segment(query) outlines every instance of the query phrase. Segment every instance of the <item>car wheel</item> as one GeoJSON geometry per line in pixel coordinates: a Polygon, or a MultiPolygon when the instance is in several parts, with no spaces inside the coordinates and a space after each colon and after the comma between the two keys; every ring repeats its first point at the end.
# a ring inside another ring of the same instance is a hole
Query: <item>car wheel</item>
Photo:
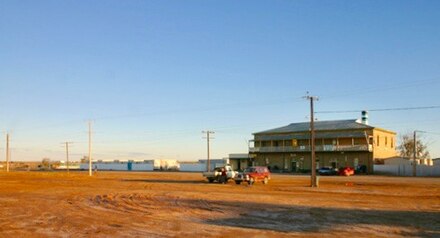
{"type": "Polygon", "coordinates": [[[236,184],[239,185],[241,184],[241,181],[235,181],[236,184]]]}
{"type": "Polygon", "coordinates": [[[209,184],[210,183],[213,183],[214,181],[214,179],[208,179],[209,184]]]}
{"type": "Polygon", "coordinates": [[[263,184],[267,184],[268,182],[268,178],[266,176],[263,181],[263,184]]]}

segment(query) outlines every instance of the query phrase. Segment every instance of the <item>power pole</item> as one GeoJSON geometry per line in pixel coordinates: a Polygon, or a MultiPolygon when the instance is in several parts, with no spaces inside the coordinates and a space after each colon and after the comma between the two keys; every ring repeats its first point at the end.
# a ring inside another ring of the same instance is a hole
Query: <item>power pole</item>
{"type": "Polygon", "coordinates": [[[66,154],[66,158],[67,172],[69,175],[69,144],[73,144],[73,142],[65,142],[62,144],[65,144],[66,154]]]}
{"type": "Polygon", "coordinates": [[[311,187],[318,187],[316,175],[316,166],[315,147],[315,138],[314,119],[314,103],[313,105],[314,100],[318,100],[318,97],[314,96],[310,96],[308,95],[304,97],[309,100],[310,100],[310,132],[311,160],[311,187]]]}
{"type": "Polygon", "coordinates": [[[415,129],[413,136],[414,143],[413,147],[414,145],[413,152],[413,177],[416,177],[417,176],[416,171],[417,167],[416,163],[417,155],[417,147],[416,132],[417,132],[415,129]]]}
{"type": "Polygon", "coordinates": [[[6,171],[9,172],[9,163],[10,155],[9,140],[10,140],[9,133],[7,133],[6,136],[6,171]]]}
{"type": "Polygon", "coordinates": [[[202,131],[202,133],[206,133],[207,145],[207,171],[210,172],[210,139],[213,139],[211,138],[210,138],[210,134],[214,134],[215,132],[207,130],[208,131],[202,131]]]}
{"type": "Polygon", "coordinates": [[[92,176],[92,123],[90,120],[88,123],[89,131],[88,130],[89,141],[89,147],[88,151],[89,167],[89,176],[92,176]]]}

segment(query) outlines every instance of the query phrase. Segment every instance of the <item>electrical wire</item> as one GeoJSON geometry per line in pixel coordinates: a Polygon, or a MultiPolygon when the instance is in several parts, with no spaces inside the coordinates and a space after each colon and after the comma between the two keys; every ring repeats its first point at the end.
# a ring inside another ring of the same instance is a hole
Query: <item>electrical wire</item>
{"type": "Polygon", "coordinates": [[[350,113],[363,111],[367,111],[371,112],[376,111],[374,112],[383,111],[397,111],[416,110],[431,109],[435,109],[440,108],[440,106],[420,106],[418,107],[411,107],[393,108],[386,108],[378,109],[374,109],[350,110],[343,110],[325,111],[318,111],[314,113],[318,113],[323,114],[338,113],[350,113]]]}

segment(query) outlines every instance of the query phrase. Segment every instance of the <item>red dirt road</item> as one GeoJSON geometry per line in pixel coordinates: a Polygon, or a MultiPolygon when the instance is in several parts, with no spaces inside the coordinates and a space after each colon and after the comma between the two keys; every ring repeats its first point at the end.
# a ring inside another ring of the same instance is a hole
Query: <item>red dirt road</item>
{"type": "Polygon", "coordinates": [[[344,235],[356,237],[440,237],[440,178],[407,178],[368,176],[338,177],[320,177],[320,188],[309,188],[309,176],[275,175],[267,186],[259,183],[252,186],[238,185],[232,182],[224,185],[207,183],[199,173],[119,172],[100,172],[95,176],[89,177],[86,172],[71,172],[69,176],[64,172],[0,172],[0,237],[238,237],[313,237],[318,236],[331,237],[344,235]]]}

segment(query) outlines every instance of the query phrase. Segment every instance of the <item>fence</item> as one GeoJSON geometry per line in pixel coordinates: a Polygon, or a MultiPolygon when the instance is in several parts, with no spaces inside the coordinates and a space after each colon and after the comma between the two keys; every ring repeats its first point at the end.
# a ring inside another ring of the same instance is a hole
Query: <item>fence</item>
{"type": "MultiPolygon", "coordinates": [[[[377,174],[383,174],[401,176],[413,176],[413,166],[411,165],[374,165],[374,173],[377,174]]],[[[440,166],[435,166],[417,165],[416,168],[416,174],[417,176],[440,177],[440,166]]]]}

